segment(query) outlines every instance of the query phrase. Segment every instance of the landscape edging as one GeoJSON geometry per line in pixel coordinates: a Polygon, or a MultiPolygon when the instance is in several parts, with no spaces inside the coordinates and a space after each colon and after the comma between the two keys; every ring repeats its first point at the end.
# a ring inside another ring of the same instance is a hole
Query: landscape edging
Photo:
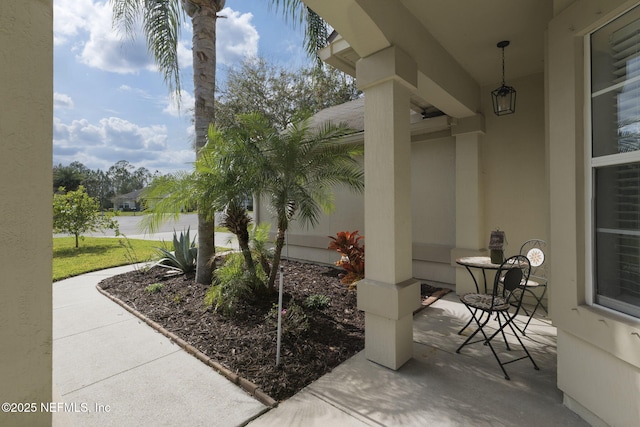
{"type": "Polygon", "coordinates": [[[231,371],[215,360],[211,358],[196,348],[162,326],[128,305],[123,301],[104,290],[97,284],[96,288],[100,293],[119,305],[157,331],[175,343],[188,353],[220,373],[233,383],[240,387],[249,394],[269,408],[275,408],[279,403],[264,392],[264,391],[255,384],[231,371]]]}

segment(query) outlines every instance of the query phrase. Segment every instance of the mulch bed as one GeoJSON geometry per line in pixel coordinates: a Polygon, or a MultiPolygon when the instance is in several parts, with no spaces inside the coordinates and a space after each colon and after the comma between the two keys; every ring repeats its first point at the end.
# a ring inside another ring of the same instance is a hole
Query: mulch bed
{"type": "MultiPolygon", "coordinates": [[[[276,400],[285,400],[364,348],[364,313],[357,310],[356,291],[339,282],[338,274],[342,271],[332,267],[283,260],[284,278],[283,308],[289,310],[289,316],[295,311],[290,309],[294,304],[302,308],[308,324],[306,329],[300,330],[294,318],[283,316],[283,332],[280,365],[276,368],[276,314],[277,294],[242,302],[232,316],[221,314],[204,305],[204,296],[208,287],[195,283],[192,276],[167,276],[167,270],[156,267],[144,273],[134,271],[104,279],[98,287],[164,328],[228,369],[258,386],[266,394],[276,400]],[[321,310],[305,306],[306,299],[312,295],[323,295],[329,298],[329,305],[321,310]],[[151,292],[145,288],[155,284],[163,284],[157,291],[151,292]]],[[[439,289],[422,284],[422,296],[428,296],[439,289]]]]}

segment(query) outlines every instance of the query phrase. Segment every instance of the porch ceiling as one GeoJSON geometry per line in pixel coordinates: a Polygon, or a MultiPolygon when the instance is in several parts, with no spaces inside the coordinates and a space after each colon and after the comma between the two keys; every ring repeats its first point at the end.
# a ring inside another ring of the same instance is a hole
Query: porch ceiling
{"type": "Polygon", "coordinates": [[[503,39],[511,41],[511,45],[505,49],[507,80],[542,72],[544,65],[544,31],[553,14],[553,0],[478,0],[464,1],[436,0],[399,0],[455,59],[480,86],[499,83],[501,76],[500,50],[495,45],[503,39]]]}
{"type": "MultiPolygon", "coordinates": [[[[511,45],[505,50],[507,82],[520,77],[541,72],[544,68],[544,31],[553,14],[554,0],[398,0],[392,3],[385,0],[303,0],[333,26],[342,36],[320,54],[326,61],[348,73],[354,75],[357,60],[393,44],[408,52],[416,59],[420,71],[426,79],[428,90],[431,94],[439,90],[450,95],[471,112],[477,109],[479,88],[486,85],[500,84],[501,76],[501,56],[496,44],[502,40],[511,40],[511,45]]],[[[459,111],[464,116],[464,109],[453,107],[452,111],[459,111]]]]}

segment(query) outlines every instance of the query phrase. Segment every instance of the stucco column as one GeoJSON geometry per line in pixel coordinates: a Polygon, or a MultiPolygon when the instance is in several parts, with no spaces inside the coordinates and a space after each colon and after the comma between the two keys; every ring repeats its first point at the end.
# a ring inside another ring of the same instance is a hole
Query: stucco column
{"type": "Polygon", "coordinates": [[[416,84],[417,78],[416,65],[410,57],[395,47],[390,47],[357,62],[357,84],[365,93],[365,224],[366,250],[366,278],[358,283],[358,309],[365,311],[365,354],[368,359],[391,369],[397,369],[412,357],[413,327],[413,312],[420,304],[419,283],[412,279],[412,249],[410,171],[410,95],[416,84]]]}
{"type": "MultiPolygon", "coordinates": [[[[484,121],[482,116],[478,115],[473,117],[458,120],[456,125],[452,127],[452,134],[456,139],[456,145],[455,176],[456,247],[452,252],[452,264],[458,258],[464,256],[472,256],[487,255],[486,251],[489,235],[485,236],[482,175],[481,162],[481,144],[484,131],[484,121]]],[[[467,292],[475,291],[475,286],[471,277],[465,269],[461,267],[456,269],[456,293],[461,294],[467,292]]]]}
{"type": "Polygon", "coordinates": [[[0,238],[5,248],[0,279],[0,401],[21,405],[36,404],[30,411],[8,412],[0,411],[0,426],[51,426],[51,413],[40,409],[40,402],[52,402],[52,164],[53,77],[53,6],[51,1],[1,0],[0,6],[0,91],[3,100],[0,104],[0,201],[0,238]]]}

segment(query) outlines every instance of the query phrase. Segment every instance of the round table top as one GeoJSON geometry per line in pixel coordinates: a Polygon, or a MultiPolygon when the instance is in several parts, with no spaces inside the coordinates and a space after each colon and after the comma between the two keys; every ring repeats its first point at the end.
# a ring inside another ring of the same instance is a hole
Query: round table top
{"type": "Polygon", "coordinates": [[[464,257],[456,259],[456,263],[465,266],[481,268],[486,269],[498,269],[501,265],[492,263],[490,257],[482,256],[473,256],[471,257],[464,257]]]}

